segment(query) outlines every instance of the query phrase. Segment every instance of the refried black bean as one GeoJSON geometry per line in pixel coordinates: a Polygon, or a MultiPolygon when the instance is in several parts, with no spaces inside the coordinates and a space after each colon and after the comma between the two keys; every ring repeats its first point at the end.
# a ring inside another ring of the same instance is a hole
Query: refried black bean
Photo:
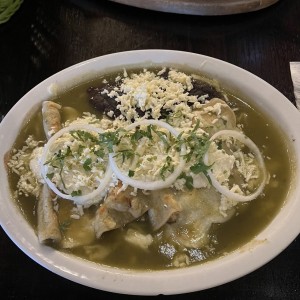
{"type": "MultiPolygon", "coordinates": [[[[107,84],[101,87],[89,87],[87,91],[90,104],[97,110],[102,113],[108,117],[113,119],[119,117],[121,114],[120,110],[117,108],[118,102],[115,97],[107,96],[113,90],[113,86],[107,84]]],[[[213,98],[219,98],[224,100],[222,93],[218,91],[215,87],[206,82],[198,80],[192,80],[193,87],[188,93],[189,95],[196,96],[207,96],[204,100],[210,100],[213,98]]],[[[164,118],[169,115],[170,111],[162,108],[161,113],[161,117],[164,118]]],[[[140,117],[144,116],[146,112],[137,107],[136,111],[140,117]]],[[[169,69],[165,69],[167,70],[159,76],[167,80],[168,77],[169,69]]],[[[188,103],[189,105],[193,105],[193,103],[188,103]]]]}
{"type": "MultiPolygon", "coordinates": [[[[112,98],[107,95],[107,93],[102,93],[104,89],[104,88],[93,87],[89,87],[87,91],[90,103],[95,109],[111,118],[117,118],[121,113],[119,109],[117,109],[118,102],[117,102],[115,97],[112,98]],[[114,115],[111,115],[111,113],[108,113],[112,111],[114,115]]],[[[107,86],[105,88],[109,93],[112,89],[107,86]]]]}
{"type": "Polygon", "coordinates": [[[189,91],[189,95],[200,96],[205,95],[209,96],[205,99],[207,100],[210,100],[214,98],[219,98],[224,100],[224,98],[221,92],[217,91],[215,87],[203,81],[196,80],[192,82],[193,86],[193,88],[189,91]]]}

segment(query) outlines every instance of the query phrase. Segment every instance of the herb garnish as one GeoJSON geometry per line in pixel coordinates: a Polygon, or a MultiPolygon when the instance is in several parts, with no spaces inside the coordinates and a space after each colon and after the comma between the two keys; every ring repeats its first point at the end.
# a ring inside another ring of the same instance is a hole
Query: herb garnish
{"type": "Polygon", "coordinates": [[[185,185],[188,189],[192,190],[190,189],[193,189],[193,177],[191,176],[186,175],[183,171],[178,178],[179,179],[185,179],[185,185]]]}
{"type": "Polygon", "coordinates": [[[170,164],[172,163],[172,158],[169,156],[167,156],[166,159],[166,161],[162,168],[160,170],[160,174],[163,180],[165,180],[165,174],[168,170],[171,174],[174,170],[174,165],[170,164]]]}
{"type": "Polygon", "coordinates": [[[91,158],[87,158],[83,164],[83,167],[85,171],[91,171],[92,167],[91,169],[92,160],[91,158]]]}
{"type": "Polygon", "coordinates": [[[120,142],[120,130],[116,130],[116,131],[100,133],[99,136],[99,143],[102,144],[106,145],[107,148],[110,154],[111,153],[113,152],[113,146],[118,145],[120,142]]]}
{"type": "MultiPolygon", "coordinates": [[[[71,150],[69,146],[68,145],[65,151],[62,151],[60,148],[57,153],[55,153],[51,159],[49,161],[45,162],[45,165],[50,164],[53,168],[57,168],[59,169],[59,173],[63,186],[66,188],[62,175],[64,164],[64,162],[65,158],[73,155],[71,150]]],[[[52,173],[48,173],[47,176],[50,180],[50,177],[53,178],[54,174],[52,176],[52,173]]]]}
{"type": "Polygon", "coordinates": [[[77,196],[81,196],[82,195],[82,191],[80,190],[75,190],[77,191],[72,191],[71,194],[72,197],[77,196]]]}
{"type": "Polygon", "coordinates": [[[83,142],[91,141],[95,143],[99,142],[98,141],[96,137],[92,134],[89,132],[81,130],[77,130],[75,131],[70,131],[70,133],[74,138],[83,142]]]}
{"type": "MultiPolygon", "coordinates": [[[[190,162],[193,156],[195,159],[196,163],[191,166],[190,169],[194,174],[198,174],[202,172],[206,176],[210,183],[212,182],[209,177],[207,171],[212,167],[206,165],[203,160],[205,154],[208,150],[210,143],[209,137],[205,135],[198,136],[196,132],[200,126],[200,122],[198,119],[196,125],[186,138],[182,138],[182,132],[178,137],[177,148],[178,152],[183,143],[187,148],[187,152],[184,156],[186,162],[190,162]]],[[[187,177],[180,177],[185,179],[187,177]]],[[[190,185],[191,180],[189,180],[190,185]]]]}
{"type": "Polygon", "coordinates": [[[134,151],[131,149],[123,149],[125,150],[120,150],[115,156],[115,157],[120,156],[122,156],[122,163],[124,163],[125,159],[130,159],[134,157],[135,155],[134,151]]]}
{"type": "Polygon", "coordinates": [[[66,220],[59,224],[59,227],[62,232],[65,232],[70,226],[72,222],[72,221],[68,219],[69,220],[66,220]]]}
{"type": "Polygon", "coordinates": [[[168,142],[167,139],[167,134],[164,132],[156,129],[154,126],[150,125],[151,126],[151,130],[155,133],[156,133],[160,140],[162,141],[166,148],[166,152],[168,152],[171,146],[168,142]]]}
{"type": "Polygon", "coordinates": [[[134,133],[133,133],[131,137],[131,141],[135,144],[142,138],[145,137],[149,139],[150,140],[154,139],[153,138],[151,130],[152,130],[152,125],[149,126],[148,125],[146,130],[137,129],[134,133]]]}
{"type": "Polygon", "coordinates": [[[133,170],[129,170],[128,172],[128,176],[131,177],[133,177],[135,173],[133,170]]]}

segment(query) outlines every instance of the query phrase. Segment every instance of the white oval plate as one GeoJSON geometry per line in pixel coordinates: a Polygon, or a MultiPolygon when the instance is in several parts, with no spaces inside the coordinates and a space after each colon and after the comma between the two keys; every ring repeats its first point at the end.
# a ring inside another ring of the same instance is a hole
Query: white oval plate
{"type": "Polygon", "coordinates": [[[299,213],[300,209],[300,185],[294,184],[299,177],[300,163],[300,157],[295,157],[295,178],[286,203],[268,227],[253,240],[240,249],[221,258],[201,265],[175,270],[139,272],[102,266],[56,251],[49,247],[40,245],[34,232],[11,199],[3,157],[8,150],[12,147],[19,129],[27,114],[42,101],[48,98],[51,91],[70,86],[74,83],[113,69],[121,69],[125,66],[139,65],[148,66],[152,64],[172,65],[180,63],[181,67],[190,67],[218,80],[223,86],[240,90],[247,97],[253,100],[258,107],[275,118],[293,143],[295,153],[300,153],[300,116],[298,111],[281,93],[264,81],[252,74],[240,68],[220,60],[197,54],[167,50],[141,50],[112,54],[92,59],[67,68],[45,80],[30,91],[13,107],[5,117],[0,125],[0,180],[1,184],[0,197],[0,219],[1,225],[13,242],[25,253],[40,265],[65,278],[90,287],[107,291],[126,294],[141,295],[176,294],[197,291],[217,286],[241,277],[260,267],[272,259],[282,251],[296,238],[300,231],[299,213]]]}
{"type": "Polygon", "coordinates": [[[110,0],[116,2],[127,5],[145,9],[163,12],[182,14],[195,15],[223,15],[236,14],[250,12],[259,10],[267,7],[277,2],[279,0],[210,0],[153,0],[149,1],[131,0],[110,0]]]}

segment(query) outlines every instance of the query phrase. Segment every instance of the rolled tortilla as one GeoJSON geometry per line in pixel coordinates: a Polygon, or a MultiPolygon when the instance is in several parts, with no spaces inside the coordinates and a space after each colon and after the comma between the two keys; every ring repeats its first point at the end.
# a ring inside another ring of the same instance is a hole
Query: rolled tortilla
{"type": "Polygon", "coordinates": [[[61,105],[52,101],[44,101],[42,105],[43,125],[45,134],[48,140],[54,133],[58,132],[61,128],[61,117],[60,113],[61,105]]]}
{"type": "Polygon", "coordinates": [[[43,185],[41,193],[38,200],[37,209],[37,214],[38,224],[37,229],[39,242],[44,244],[53,243],[58,243],[61,241],[62,237],[61,233],[59,229],[59,225],[57,215],[53,208],[53,199],[50,191],[47,185],[43,185]]]}
{"type": "MultiPolygon", "coordinates": [[[[44,184],[38,200],[37,209],[37,213],[38,227],[37,225],[38,237],[40,243],[57,243],[61,241],[62,237],[59,226],[58,218],[53,206],[53,199],[51,195],[51,191],[46,184],[44,184]]],[[[55,133],[61,129],[61,121],[60,112],[61,106],[55,102],[49,101],[44,101],[42,105],[43,124],[46,137],[48,139],[55,133]]]]}

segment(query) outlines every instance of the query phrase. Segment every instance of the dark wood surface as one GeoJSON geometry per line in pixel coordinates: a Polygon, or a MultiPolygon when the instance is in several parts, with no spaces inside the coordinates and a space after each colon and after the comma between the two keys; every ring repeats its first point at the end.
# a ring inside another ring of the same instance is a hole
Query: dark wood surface
{"type": "MultiPolygon", "coordinates": [[[[300,0],[283,0],[261,11],[238,15],[217,17],[189,16],[161,13],[125,6],[107,1],[59,1],[25,0],[18,12],[6,23],[0,25],[0,114],[5,115],[14,104],[29,90],[44,79],[64,68],[87,59],[109,53],[137,49],[172,49],[188,51],[207,55],[224,60],[243,68],[262,78],[283,93],[291,102],[295,103],[289,68],[289,61],[300,61],[300,0]]],[[[48,271],[33,261],[17,248],[0,227],[0,299],[106,299],[114,297],[111,293],[97,290],[74,283],[48,271]]],[[[168,296],[173,299],[300,299],[300,238],[298,237],[286,250],[263,267],[242,278],[215,288],[183,295],[168,296]]],[[[138,298],[138,296],[117,295],[119,299],[138,298]]]]}

